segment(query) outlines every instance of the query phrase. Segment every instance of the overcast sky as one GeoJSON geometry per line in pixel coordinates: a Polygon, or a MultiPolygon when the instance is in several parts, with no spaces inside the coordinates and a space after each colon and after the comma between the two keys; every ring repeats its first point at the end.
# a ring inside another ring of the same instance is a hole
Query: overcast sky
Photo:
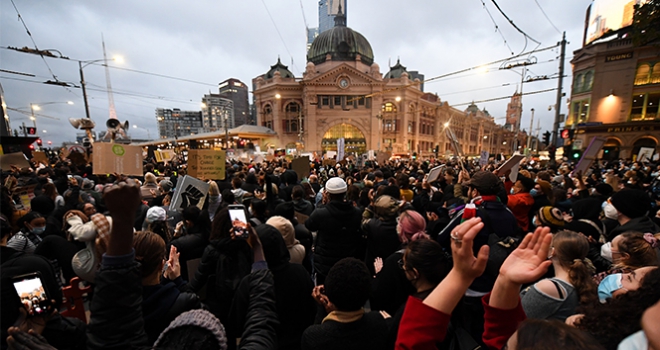
{"type": "MultiPolygon", "coordinates": [[[[266,72],[279,56],[296,76],[301,76],[306,63],[306,36],[304,15],[309,26],[316,27],[318,23],[318,0],[168,1],[160,0],[64,1],[12,0],[33,37],[28,36],[11,1],[0,2],[0,47],[34,47],[32,38],[40,49],[55,49],[71,59],[92,60],[103,58],[101,39],[104,35],[108,58],[120,54],[125,62],[110,65],[190,80],[194,83],[110,68],[115,107],[120,120],[128,120],[140,128],[130,130],[135,138],[146,138],[148,128],[152,138],[158,137],[154,108],[179,108],[183,110],[200,110],[201,97],[206,93],[217,92],[217,84],[232,76],[250,85],[253,78],[266,72]]],[[[408,69],[420,71],[427,79],[505,58],[539,46],[517,32],[497,10],[491,0],[434,1],[428,0],[348,0],[348,26],[364,35],[368,39],[383,74],[399,59],[408,69]],[[499,27],[498,33],[488,11],[499,27]]],[[[43,106],[37,113],[60,120],[37,117],[37,128],[44,139],[59,145],[63,141],[74,140],[76,131],[66,122],[69,117],[81,118],[85,115],[81,89],[40,84],[53,79],[46,62],[58,80],[79,85],[78,62],[41,57],[0,48],[0,69],[36,75],[32,77],[0,72],[0,78],[7,106],[29,112],[30,103],[63,102],[43,106]]],[[[572,52],[581,46],[585,14],[590,0],[499,0],[498,4],[514,23],[541,44],[539,48],[555,45],[562,37],[540,11],[539,4],[559,31],[566,31],[568,42],[564,91],[570,96],[572,52]]],[[[425,84],[425,91],[437,93],[441,99],[463,110],[467,103],[509,96],[519,87],[521,69],[498,71],[498,65],[493,65],[485,72],[468,72],[425,84]]],[[[91,116],[97,123],[96,132],[103,130],[108,116],[108,101],[104,67],[93,64],[85,68],[91,116]]],[[[529,129],[530,109],[534,107],[536,120],[541,120],[541,133],[552,128],[554,112],[547,109],[556,102],[555,91],[523,97],[522,128],[529,129]]],[[[559,49],[534,54],[538,64],[529,67],[528,76],[557,76],[559,49]]],[[[497,118],[505,115],[507,100],[476,103],[497,118]]],[[[524,84],[523,91],[528,92],[556,88],[557,79],[524,84]]],[[[23,122],[31,126],[30,117],[10,110],[11,125],[14,130],[23,122]]],[[[566,114],[566,98],[561,107],[566,114]]]]}

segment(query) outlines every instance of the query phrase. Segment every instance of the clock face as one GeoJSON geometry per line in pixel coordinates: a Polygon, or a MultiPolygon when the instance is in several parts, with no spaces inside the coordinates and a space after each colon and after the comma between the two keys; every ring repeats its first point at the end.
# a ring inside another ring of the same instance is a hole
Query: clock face
{"type": "Polygon", "coordinates": [[[343,88],[344,88],[348,87],[349,83],[347,79],[346,78],[342,78],[339,82],[339,86],[343,88]]]}

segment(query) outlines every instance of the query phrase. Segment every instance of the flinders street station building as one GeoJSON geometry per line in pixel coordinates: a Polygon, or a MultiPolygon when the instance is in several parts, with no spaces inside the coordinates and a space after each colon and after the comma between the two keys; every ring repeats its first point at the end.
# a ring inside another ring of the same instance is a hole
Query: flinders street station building
{"type": "Polygon", "coordinates": [[[362,154],[370,150],[414,154],[424,157],[454,153],[444,129],[448,124],[455,135],[464,155],[476,155],[485,149],[492,154],[511,153],[513,133],[496,124],[488,112],[472,105],[463,111],[452,107],[435,94],[423,92],[423,76],[406,68],[399,62],[383,75],[379,65],[375,62],[372,47],[364,36],[346,26],[346,17],[340,14],[335,17],[335,26],[321,33],[315,38],[308,51],[306,67],[302,77],[297,77],[278,60],[267,72],[253,79],[254,106],[258,125],[272,129],[278,135],[270,140],[268,146],[301,152],[319,152],[337,150],[337,139],[343,138],[346,154],[362,154]]]}

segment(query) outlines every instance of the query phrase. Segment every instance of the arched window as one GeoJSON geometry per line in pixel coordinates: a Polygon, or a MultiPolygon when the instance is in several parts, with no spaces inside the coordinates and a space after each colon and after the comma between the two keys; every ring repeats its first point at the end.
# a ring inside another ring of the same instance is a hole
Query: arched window
{"type": "Polygon", "coordinates": [[[580,91],[582,86],[583,74],[577,74],[574,79],[573,91],[578,92],[580,91]]]}
{"type": "Polygon", "coordinates": [[[590,71],[586,73],[584,77],[584,82],[583,91],[591,91],[593,83],[594,75],[593,71],[590,71]]]}
{"type": "Polygon", "coordinates": [[[286,105],[285,110],[288,113],[298,113],[300,110],[300,106],[298,103],[294,102],[291,102],[286,105]]]}
{"type": "Polygon", "coordinates": [[[287,133],[296,133],[300,132],[299,127],[304,125],[302,120],[303,116],[302,114],[301,105],[297,102],[289,102],[285,107],[285,114],[283,120],[283,130],[287,133]]]}
{"type": "Polygon", "coordinates": [[[386,102],[386,103],[382,105],[382,112],[396,112],[397,110],[396,105],[390,102],[386,102]]]}
{"type": "Polygon", "coordinates": [[[651,66],[647,63],[644,63],[639,65],[637,69],[635,78],[634,85],[644,85],[649,83],[650,82],[649,75],[651,66]]]}
{"type": "Polygon", "coordinates": [[[264,106],[263,111],[263,115],[262,126],[269,127],[267,128],[273,129],[273,120],[272,109],[271,105],[267,104],[269,105],[264,106]]]}
{"type": "Polygon", "coordinates": [[[651,72],[650,82],[651,84],[655,84],[660,83],[660,61],[653,66],[652,74],[651,72]]]}

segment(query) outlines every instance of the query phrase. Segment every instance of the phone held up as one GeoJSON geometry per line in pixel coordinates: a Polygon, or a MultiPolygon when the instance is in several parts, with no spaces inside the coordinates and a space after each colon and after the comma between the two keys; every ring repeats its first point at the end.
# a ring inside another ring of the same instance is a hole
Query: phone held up
{"type": "Polygon", "coordinates": [[[20,300],[30,316],[37,316],[46,315],[51,311],[52,307],[51,300],[43,283],[39,272],[32,273],[14,277],[12,282],[20,300]]]}
{"type": "Polygon", "coordinates": [[[241,204],[228,205],[230,218],[234,232],[235,238],[247,239],[249,234],[249,225],[247,220],[247,216],[245,206],[241,204]]]}

